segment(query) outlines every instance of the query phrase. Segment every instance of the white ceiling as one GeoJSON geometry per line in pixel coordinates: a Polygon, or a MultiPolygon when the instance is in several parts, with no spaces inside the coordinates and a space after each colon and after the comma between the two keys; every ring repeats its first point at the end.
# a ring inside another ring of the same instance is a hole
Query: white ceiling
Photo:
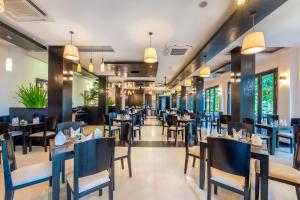
{"type": "MultiPolygon", "coordinates": [[[[149,41],[148,33],[150,31],[154,32],[153,39],[153,46],[157,49],[159,64],[158,73],[156,79],[157,82],[162,82],[165,75],[169,81],[175,74],[207,41],[232,13],[235,8],[235,0],[209,0],[207,8],[201,8],[197,5],[203,0],[103,0],[91,0],[87,1],[79,0],[31,0],[39,7],[52,19],[50,22],[17,22],[2,15],[0,19],[6,22],[40,42],[46,45],[63,45],[69,42],[69,36],[68,31],[72,29],[75,33],[73,41],[77,45],[111,45],[116,53],[104,53],[104,59],[108,61],[143,61],[143,52],[149,41]],[[187,56],[164,56],[163,52],[165,45],[193,45],[192,49],[187,56]]],[[[101,53],[94,53],[93,58],[96,70],[99,70],[101,57],[101,53]]],[[[90,53],[81,53],[81,62],[85,65],[89,63],[90,53]]],[[[45,58],[46,54],[38,56],[45,58]]]]}

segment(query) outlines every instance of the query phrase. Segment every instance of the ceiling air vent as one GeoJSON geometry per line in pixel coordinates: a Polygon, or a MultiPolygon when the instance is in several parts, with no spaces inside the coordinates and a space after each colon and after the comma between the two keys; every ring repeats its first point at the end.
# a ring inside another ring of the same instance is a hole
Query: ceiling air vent
{"type": "Polygon", "coordinates": [[[186,55],[189,50],[190,50],[192,46],[188,45],[179,46],[177,45],[173,45],[175,46],[170,46],[165,48],[165,55],[168,56],[168,55],[171,56],[181,56],[186,55]]]}
{"type": "Polygon", "coordinates": [[[36,5],[31,1],[29,0],[5,0],[5,10],[4,14],[5,14],[10,17],[16,21],[21,22],[40,21],[49,21],[49,19],[45,12],[44,12],[36,5]]]}

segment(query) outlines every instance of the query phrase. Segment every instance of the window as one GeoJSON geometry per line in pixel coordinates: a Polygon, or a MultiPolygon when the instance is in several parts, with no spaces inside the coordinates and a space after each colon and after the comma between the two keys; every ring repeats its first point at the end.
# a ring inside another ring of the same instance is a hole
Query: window
{"type": "Polygon", "coordinates": [[[267,114],[276,114],[277,112],[277,69],[274,70],[270,71],[269,71],[259,74],[256,75],[255,84],[255,112],[256,120],[260,122],[262,118],[266,117],[267,114]]]}
{"type": "Polygon", "coordinates": [[[219,110],[219,93],[218,86],[210,88],[209,88],[205,90],[205,108],[206,112],[218,112],[219,110]]]}

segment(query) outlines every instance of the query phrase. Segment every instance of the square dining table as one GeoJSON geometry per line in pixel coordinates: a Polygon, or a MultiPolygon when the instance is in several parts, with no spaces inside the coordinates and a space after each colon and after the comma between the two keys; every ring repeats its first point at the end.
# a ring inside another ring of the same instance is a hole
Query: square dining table
{"type": "MultiPolygon", "coordinates": [[[[265,143],[264,142],[263,146],[258,146],[252,145],[251,148],[251,158],[256,159],[260,161],[261,181],[260,187],[261,200],[268,200],[268,182],[269,162],[269,155],[267,147],[265,143]]],[[[201,139],[200,142],[200,171],[199,176],[200,176],[199,181],[200,183],[199,182],[200,189],[204,189],[206,168],[205,157],[207,149],[207,140],[205,139],[201,139]]]]}

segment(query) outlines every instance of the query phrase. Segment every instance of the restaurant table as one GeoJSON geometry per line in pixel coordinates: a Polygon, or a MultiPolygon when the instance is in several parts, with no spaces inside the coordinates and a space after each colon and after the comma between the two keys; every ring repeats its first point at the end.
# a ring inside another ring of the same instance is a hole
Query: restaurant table
{"type": "Polygon", "coordinates": [[[255,128],[256,127],[260,129],[263,129],[267,130],[267,134],[270,138],[270,153],[271,155],[275,155],[275,150],[277,141],[276,140],[276,136],[278,131],[288,131],[292,130],[292,127],[290,126],[284,126],[278,125],[280,126],[274,126],[267,124],[255,124],[255,128]]]}
{"type": "MultiPolygon", "coordinates": [[[[261,147],[252,145],[251,148],[251,158],[259,160],[260,162],[261,182],[260,187],[261,200],[268,200],[268,182],[269,162],[269,154],[266,146],[265,144],[261,147]]],[[[200,175],[199,182],[200,189],[204,189],[205,179],[205,173],[206,169],[205,158],[207,147],[207,140],[202,139],[201,141],[200,139],[200,175]]]]}
{"type": "Polygon", "coordinates": [[[27,154],[27,143],[26,139],[28,136],[28,132],[32,133],[32,128],[38,128],[43,126],[46,124],[43,122],[39,122],[41,123],[34,123],[36,124],[30,123],[25,124],[27,125],[15,125],[9,124],[9,131],[21,131],[22,133],[22,144],[23,154],[27,154]]]}

